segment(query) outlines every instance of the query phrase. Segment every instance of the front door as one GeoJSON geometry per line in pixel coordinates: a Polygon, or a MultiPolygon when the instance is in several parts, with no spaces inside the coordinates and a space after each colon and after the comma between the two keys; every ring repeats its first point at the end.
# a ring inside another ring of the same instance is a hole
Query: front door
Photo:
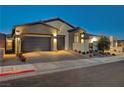
{"type": "Polygon", "coordinates": [[[60,50],[64,50],[65,48],[65,36],[64,35],[61,35],[57,36],[57,49],[60,50]]]}

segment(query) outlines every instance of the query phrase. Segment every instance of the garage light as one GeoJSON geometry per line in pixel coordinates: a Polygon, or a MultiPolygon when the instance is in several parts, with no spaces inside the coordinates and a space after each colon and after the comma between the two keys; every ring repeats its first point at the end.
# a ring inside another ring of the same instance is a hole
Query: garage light
{"type": "Polygon", "coordinates": [[[54,37],[54,43],[58,42],[57,41],[56,37],[55,39],[54,37]]]}
{"type": "Polygon", "coordinates": [[[52,35],[55,37],[58,35],[55,33],[52,35]]]}
{"type": "Polygon", "coordinates": [[[84,36],[84,34],[81,34],[82,39],[84,36]]]}
{"type": "Polygon", "coordinates": [[[15,33],[16,35],[20,35],[21,33],[21,31],[16,30],[15,33]]]}
{"type": "Polygon", "coordinates": [[[84,43],[84,39],[81,39],[81,43],[84,43]]]}

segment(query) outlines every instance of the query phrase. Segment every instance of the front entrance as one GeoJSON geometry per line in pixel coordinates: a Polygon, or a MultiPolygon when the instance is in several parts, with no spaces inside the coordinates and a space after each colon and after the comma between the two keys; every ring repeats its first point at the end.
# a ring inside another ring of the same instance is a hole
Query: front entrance
{"type": "Polygon", "coordinates": [[[65,48],[65,36],[63,35],[58,35],[57,38],[57,49],[60,50],[64,50],[65,48]]]}

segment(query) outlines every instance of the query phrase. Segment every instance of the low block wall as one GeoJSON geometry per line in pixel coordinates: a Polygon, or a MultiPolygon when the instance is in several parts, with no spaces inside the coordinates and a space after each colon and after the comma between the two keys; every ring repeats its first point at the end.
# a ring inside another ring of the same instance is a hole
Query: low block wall
{"type": "Polygon", "coordinates": [[[84,44],[78,43],[73,43],[73,50],[75,50],[83,52],[89,52],[89,44],[87,43],[82,43],[84,44]]]}
{"type": "Polygon", "coordinates": [[[112,47],[110,50],[111,53],[120,54],[120,53],[124,53],[124,47],[112,47]]]}

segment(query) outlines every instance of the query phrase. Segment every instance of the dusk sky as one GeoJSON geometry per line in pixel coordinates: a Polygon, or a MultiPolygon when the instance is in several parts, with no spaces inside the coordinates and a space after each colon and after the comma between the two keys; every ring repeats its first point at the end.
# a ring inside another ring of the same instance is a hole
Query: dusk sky
{"type": "Polygon", "coordinates": [[[118,38],[119,39],[124,39],[124,6],[0,6],[0,32],[5,33],[11,33],[13,27],[16,25],[27,23],[34,22],[46,19],[57,17],[61,18],[66,21],[75,26],[80,27],[86,29],[86,31],[93,34],[102,35],[112,35],[118,38]]]}

